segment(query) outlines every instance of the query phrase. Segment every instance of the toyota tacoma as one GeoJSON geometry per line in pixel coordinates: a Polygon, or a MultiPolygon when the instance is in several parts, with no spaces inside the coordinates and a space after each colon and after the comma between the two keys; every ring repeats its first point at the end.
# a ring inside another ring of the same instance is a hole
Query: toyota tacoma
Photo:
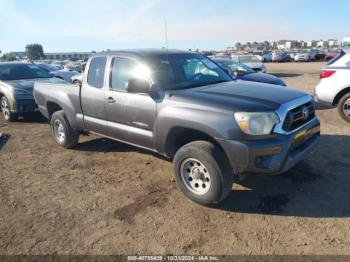
{"type": "Polygon", "coordinates": [[[53,138],[66,149],[77,145],[80,134],[90,132],[155,152],[172,160],[178,186],[189,199],[203,205],[217,204],[226,198],[232,189],[234,175],[251,173],[275,175],[284,173],[304,158],[306,154],[315,148],[320,134],[320,125],[315,113],[312,96],[294,89],[274,85],[250,82],[234,79],[214,62],[202,54],[172,50],[131,50],[109,52],[96,54],[89,59],[81,86],[66,84],[35,83],[34,96],[40,112],[50,120],[53,138]]]}

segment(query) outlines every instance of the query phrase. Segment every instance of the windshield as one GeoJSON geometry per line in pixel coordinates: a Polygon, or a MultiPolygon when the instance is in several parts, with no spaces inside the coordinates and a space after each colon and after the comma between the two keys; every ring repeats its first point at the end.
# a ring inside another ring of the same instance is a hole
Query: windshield
{"type": "Polygon", "coordinates": [[[49,78],[51,77],[48,72],[36,65],[32,64],[5,64],[1,65],[0,63],[0,80],[15,80],[30,79],[45,78],[49,78]]]}
{"type": "Polygon", "coordinates": [[[228,68],[230,71],[235,72],[240,71],[245,73],[243,74],[245,74],[255,73],[255,71],[249,67],[243,64],[236,63],[232,61],[216,61],[218,64],[225,68],[228,68]]]}
{"type": "Polygon", "coordinates": [[[256,56],[239,56],[239,62],[242,63],[253,63],[260,62],[256,56]]]}
{"type": "Polygon", "coordinates": [[[199,54],[167,54],[163,55],[148,56],[147,61],[150,67],[153,77],[153,81],[160,85],[165,89],[171,90],[197,87],[223,82],[232,81],[232,78],[222,69],[216,64],[204,56],[199,54]]]}

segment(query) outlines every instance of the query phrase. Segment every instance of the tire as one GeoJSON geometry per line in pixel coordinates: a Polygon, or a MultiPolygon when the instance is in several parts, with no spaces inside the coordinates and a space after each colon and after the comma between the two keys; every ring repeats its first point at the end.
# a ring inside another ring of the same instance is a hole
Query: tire
{"type": "Polygon", "coordinates": [[[197,141],[185,145],[176,152],[173,162],[176,182],[181,191],[192,201],[202,205],[209,206],[219,203],[228,197],[232,189],[233,181],[233,172],[223,151],[218,147],[213,144],[206,141],[197,141]]]}
{"type": "Polygon", "coordinates": [[[345,121],[350,123],[350,93],[347,93],[340,99],[337,107],[340,115],[345,121]],[[348,110],[346,114],[345,110],[348,110]]]}
{"type": "Polygon", "coordinates": [[[13,121],[17,120],[17,116],[16,114],[11,112],[10,109],[10,105],[7,98],[4,96],[2,96],[0,100],[0,105],[3,116],[5,120],[9,122],[13,122],[13,121]]]}
{"type": "Polygon", "coordinates": [[[51,132],[53,137],[56,141],[60,145],[65,148],[71,148],[75,147],[78,143],[79,139],[79,132],[71,127],[62,110],[61,111],[57,111],[52,115],[51,120],[51,132]]]}

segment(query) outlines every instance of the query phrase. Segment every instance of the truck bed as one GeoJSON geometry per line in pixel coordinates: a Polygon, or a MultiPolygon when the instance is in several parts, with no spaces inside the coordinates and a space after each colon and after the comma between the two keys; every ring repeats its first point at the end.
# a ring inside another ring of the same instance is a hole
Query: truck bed
{"type": "Polygon", "coordinates": [[[74,126],[78,125],[76,119],[76,114],[81,114],[82,112],[80,102],[80,87],[76,85],[70,84],[60,84],[42,83],[36,82],[34,86],[34,98],[38,106],[40,112],[48,119],[50,119],[52,109],[56,109],[58,107],[65,111],[65,113],[71,124],[74,126]]]}

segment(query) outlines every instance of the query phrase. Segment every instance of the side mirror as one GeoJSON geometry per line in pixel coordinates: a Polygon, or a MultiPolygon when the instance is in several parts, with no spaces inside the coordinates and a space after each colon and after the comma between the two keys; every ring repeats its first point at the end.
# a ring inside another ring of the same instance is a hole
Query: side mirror
{"type": "Polygon", "coordinates": [[[129,79],[126,85],[126,90],[130,93],[139,93],[150,94],[150,96],[152,92],[151,87],[148,81],[147,80],[137,79],[131,79],[130,81],[129,79]]]}
{"type": "Polygon", "coordinates": [[[244,71],[238,70],[234,72],[234,75],[237,77],[243,76],[245,73],[244,71]]]}
{"type": "Polygon", "coordinates": [[[49,76],[52,78],[56,76],[52,73],[50,72],[49,72],[49,76]]]}

